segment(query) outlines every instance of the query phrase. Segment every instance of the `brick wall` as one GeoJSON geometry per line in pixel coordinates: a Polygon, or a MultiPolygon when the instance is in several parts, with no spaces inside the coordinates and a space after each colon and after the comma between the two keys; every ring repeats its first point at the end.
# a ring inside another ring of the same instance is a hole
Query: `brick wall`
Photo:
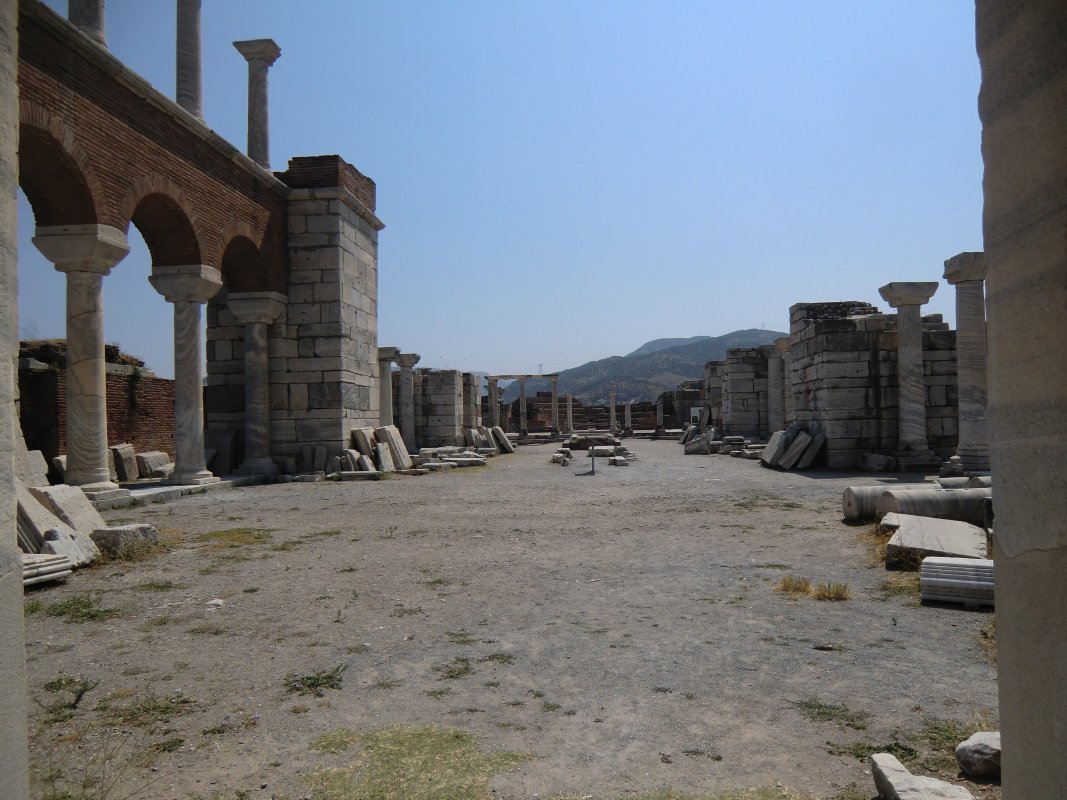
{"type": "MultiPolygon", "coordinates": [[[[107,385],[108,444],[132,443],[137,452],[160,450],[173,455],[175,451],[174,430],[173,381],[146,374],[134,378],[135,369],[108,364],[107,385]]],[[[56,455],[65,453],[66,415],[65,393],[66,381],[65,371],[60,369],[19,369],[19,387],[21,396],[20,421],[28,449],[40,449],[49,461],[56,455]]]]}

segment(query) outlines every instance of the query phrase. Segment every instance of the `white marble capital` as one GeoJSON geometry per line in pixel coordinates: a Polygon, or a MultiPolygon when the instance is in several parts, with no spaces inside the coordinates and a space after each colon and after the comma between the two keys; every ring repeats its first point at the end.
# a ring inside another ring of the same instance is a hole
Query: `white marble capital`
{"type": "Polygon", "coordinates": [[[221,274],[219,270],[206,264],[153,266],[149,282],[169,303],[205,303],[213,297],[222,286],[221,274]]]}
{"type": "Polygon", "coordinates": [[[113,266],[123,259],[129,252],[127,237],[123,231],[108,225],[88,224],[84,225],[52,226],[37,227],[32,241],[36,248],[61,272],[75,271],[96,273],[103,276],[109,274],[113,266]]]}
{"type": "Polygon", "coordinates": [[[987,270],[984,251],[966,252],[960,253],[945,261],[943,277],[951,286],[963,282],[982,281],[986,280],[987,270]]]}
{"type": "Polygon", "coordinates": [[[883,286],[878,290],[881,296],[892,308],[897,309],[908,305],[920,306],[928,302],[938,288],[938,282],[893,282],[883,286]]]}
{"type": "Polygon", "coordinates": [[[287,305],[287,296],[276,292],[229,292],[226,297],[227,306],[239,322],[246,325],[255,323],[267,325],[274,323],[281,315],[287,305]]]}

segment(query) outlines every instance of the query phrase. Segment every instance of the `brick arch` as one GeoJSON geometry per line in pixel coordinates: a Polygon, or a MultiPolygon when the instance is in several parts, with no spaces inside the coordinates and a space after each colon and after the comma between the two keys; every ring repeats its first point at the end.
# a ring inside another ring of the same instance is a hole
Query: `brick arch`
{"type": "Polygon", "coordinates": [[[36,226],[97,224],[107,204],[106,197],[95,171],[69,125],[63,124],[41,106],[23,98],[20,103],[19,162],[19,182],[33,210],[36,226]]]}
{"type": "Polygon", "coordinates": [[[120,218],[136,226],[144,238],[152,257],[152,266],[204,264],[199,220],[183,190],[167,177],[157,174],[149,174],[136,179],[127,192],[119,210],[120,218]]]}
{"type": "Polygon", "coordinates": [[[252,236],[248,235],[251,231],[246,224],[236,224],[249,229],[245,232],[237,233],[229,237],[221,259],[221,270],[225,287],[231,292],[263,291],[267,289],[261,253],[252,236]]]}

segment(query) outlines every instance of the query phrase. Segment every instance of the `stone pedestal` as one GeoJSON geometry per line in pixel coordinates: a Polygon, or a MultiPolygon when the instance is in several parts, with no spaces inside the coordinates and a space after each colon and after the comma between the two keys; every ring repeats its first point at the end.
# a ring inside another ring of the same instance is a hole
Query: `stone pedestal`
{"type": "Polygon", "coordinates": [[[616,408],[616,392],[609,392],[609,430],[613,433],[617,430],[616,408]]]}
{"type": "Polygon", "coordinates": [[[174,401],[175,417],[175,469],[166,482],[178,485],[202,485],[219,481],[206,467],[204,448],[203,387],[202,345],[200,334],[201,306],[217,293],[222,284],[220,271],[207,265],[181,265],[177,266],[155,266],[149,280],[155,289],[174,306],[174,337],[175,371],[174,401]]]}
{"type": "Polygon", "coordinates": [[[554,436],[560,434],[559,417],[558,388],[558,376],[551,376],[551,431],[554,436]]]}
{"type": "Polygon", "coordinates": [[[400,427],[402,438],[410,454],[417,452],[415,425],[414,390],[414,382],[413,367],[420,361],[420,354],[398,354],[395,359],[400,367],[399,383],[400,427]]]}
{"type": "Polygon", "coordinates": [[[276,474],[277,466],[271,457],[270,428],[268,326],[279,318],[285,307],[286,296],[271,292],[230,293],[226,302],[239,323],[244,324],[245,406],[245,457],[237,473],[243,475],[255,475],[276,474]]]}
{"type": "Polygon", "coordinates": [[[258,39],[233,42],[234,46],[248,62],[249,68],[248,95],[248,157],[263,167],[269,170],[269,124],[268,101],[268,69],[282,53],[279,47],[272,39],[258,39]]]}
{"type": "Polygon", "coordinates": [[[67,464],[65,480],[68,484],[80,486],[90,497],[102,499],[128,493],[110,480],[107,458],[106,384],[104,351],[102,279],[129,252],[125,234],[114,227],[99,225],[38,227],[33,242],[40,252],[54,264],[57,270],[67,275],[67,302],[66,434],[67,464]]]}
{"type": "Polygon", "coordinates": [[[527,407],[525,385],[526,377],[518,377],[519,391],[519,435],[524,437],[528,435],[527,407]]]}
{"type": "Polygon", "coordinates": [[[400,353],[397,347],[379,347],[377,351],[379,378],[379,427],[394,425],[393,414],[392,364],[400,353]]]}
{"type": "Polygon", "coordinates": [[[963,469],[969,471],[986,471],[990,468],[988,420],[987,415],[987,346],[984,281],[986,276],[986,264],[983,252],[959,253],[945,262],[944,278],[956,288],[958,406],[959,410],[959,443],[957,452],[963,469]]]}
{"type": "Polygon", "coordinates": [[[195,117],[202,119],[201,36],[200,20],[201,16],[201,0],[177,0],[176,51],[176,103],[195,117]]]}
{"type": "Polygon", "coordinates": [[[898,451],[896,455],[905,460],[921,459],[936,460],[928,445],[926,424],[921,317],[920,309],[934,294],[938,286],[937,282],[894,282],[879,288],[880,295],[897,311],[897,344],[898,348],[897,367],[898,389],[898,451]]]}

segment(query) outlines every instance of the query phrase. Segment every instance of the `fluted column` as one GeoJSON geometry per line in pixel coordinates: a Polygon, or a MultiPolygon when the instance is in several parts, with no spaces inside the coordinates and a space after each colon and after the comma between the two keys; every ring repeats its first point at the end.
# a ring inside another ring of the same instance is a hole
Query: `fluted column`
{"type": "Polygon", "coordinates": [[[399,353],[398,347],[379,347],[377,351],[377,358],[379,370],[379,426],[389,426],[394,424],[393,413],[392,365],[399,353]]]}
{"type": "Polygon", "coordinates": [[[496,427],[500,424],[499,420],[498,379],[494,377],[487,377],[488,390],[487,404],[489,415],[490,427],[496,427]]]}
{"type": "Polygon", "coordinates": [[[126,493],[110,480],[107,462],[107,428],[102,279],[129,252],[125,233],[113,227],[101,225],[39,227],[32,242],[57,270],[66,274],[67,338],[66,397],[66,438],[67,466],[65,480],[68,484],[80,486],[89,496],[102,499],[126,493]]]}
{"type": "Polygon", "coordinates": [[[167,482],[179,485],[202,485],[219,481],[206,467],[204,448],[203,371],[201,332],[201,306],[217,293],[222,284],[220,271],[208,265],[181,265],[177,266],[154,266],[149,281],[158,292],[174,306],[174,354],[175,374],[174,397],[175,423],[175,467],[167,482]]]}
{"type": "Polygon", "coordinates": [[[613,391],[609,393],[609,430],[613,433],[615,432],[617,424],[616,413],[616,392],[613,391]]]}
{"type": "Polygon", "coordinates": [[[567,416],[567,433],[574,433],[573,399],[573,395],[568,394],[566,398],[567,404],[566,412],[567,416]]]}
{"type": "Polygon", "coordinates": [[[201,14],[201,0],[177,0],[176,51],[176,103],[193,115],[202,119],[201,34],[200,22],[201,14]]]}
{"type": "Polygon", "coordinates": [[[519,435],[525,437],[528,433],[527,411],[525,386],[526,378],[524,376],[518,378],[519,388],[519,435]]]}
{"type": "Polygon", "coordinates": [[[244,460],[236,473],[243,475],[263,475],[277,473],[277,466],[271,457],[269,383],[268,326],[278,319],[285,307],[287,296],[271,292],[230,293],[226,302],[239,323],[244,324],[245,406],[244,460]]]}
{"type": "Polygon", "coordinates": [[[898,423],[898,452],[929,453],[926,427],[926,412],[921,320],[921,306],[928,302],[938,287],[937,282],[894,282],[879,288],[880,295],[897,311],[897,335],[898,423]]]}
{"type": "Polygon", "coordinates": [[[987,407],[987,343],[984,283],[987,269],[983,252],[968,252],[959,254],[945,262],[944,278],[956,289],[957,360],[959,439],[957,452],[964,470],[985,471],[990,469],[990,446],[987,407]]]}
{"type": "Polygon", "coordinates": [[[559,418],[558,376],[554,375],[551,378],[551,429],[553,436],[560,433],[559,418]]]}
{"type": "Polygon", "coordinates": [[[413,367],[420,361],[420,354],[401,354],[396,355],[396,360],[400,368],[399,382],[400,428],[402,438],[409,452],[413,453],[417,451],[415,425],[414,392],[414,384],[413,367]]]}
{"type": "Polygon", "coordinates": [[[234,47],[248,60],[249,70],[248,95],[248,157],[263,167],[269,170],[269,122],[268,99],[268,69],[282,53],[279,47],[272,39],[258,39],[233,42],[234,47]]]}
{"type": "Polygon", "coordinates": [[[103,46],[107,48],[106,27],[105,0],[68,0],[68,17],[70,22],[81,31],[103,46]]]}

